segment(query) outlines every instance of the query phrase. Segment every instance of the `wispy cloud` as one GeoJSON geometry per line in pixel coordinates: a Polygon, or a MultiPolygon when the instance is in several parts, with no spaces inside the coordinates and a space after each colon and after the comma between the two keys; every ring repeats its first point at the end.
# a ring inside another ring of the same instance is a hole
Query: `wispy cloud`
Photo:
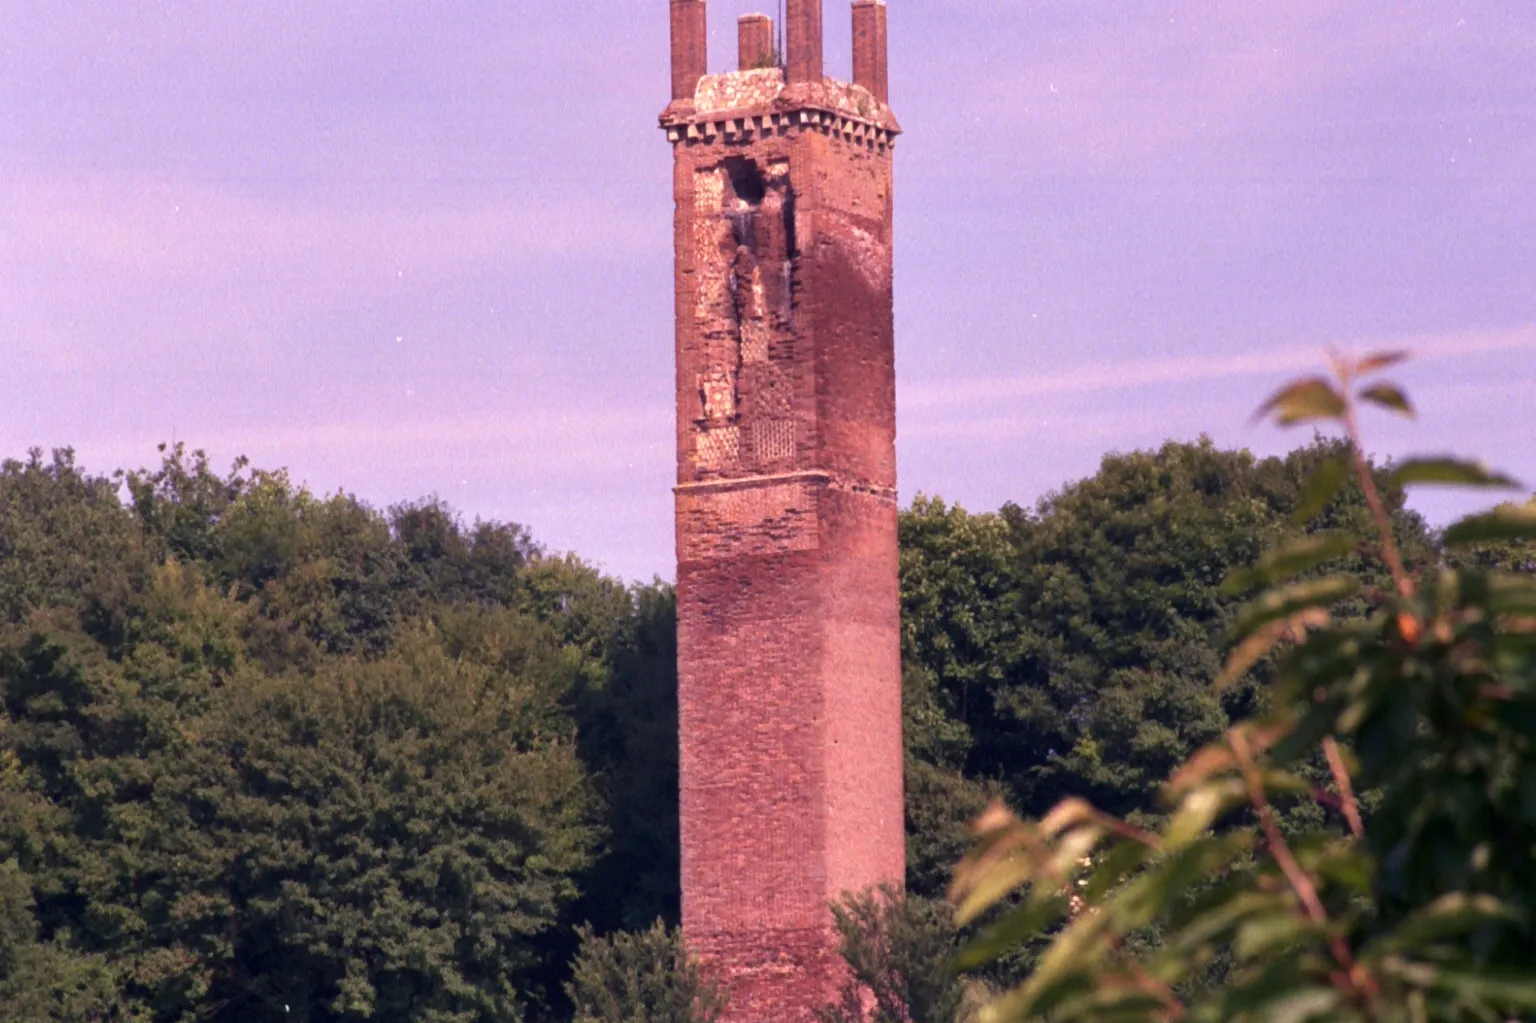
{"type": "Polygon", "coordinates": [[[617,203],[597,203],[556,192],[503,193],[459,187],[446,197],[431,189],[410,195],[377,190],[362,197],[335,194],[257,195],[235,186],[187,181],[109,180],[64,183],[13,179],[0,189],[0,354],[33,367],[71,372],[116,370],[127,351],[141,358],[175,352],[238,368],[265,337],[287,342],[319,321],[359,323],[385,309],[402,313],[398,333],[474,334],[469,324],[487,305],[500,308],[504,334],[547,333],[550,319],[536,307],[581,282],[573,267],[593,275],[646,258],[666,260],[666,215],[617,203]],[[503,282],[492,301],[471,305],[459,296],[487,279],[503,282]],[[535,311],[508,320],[513,304],[535,311]]]}
{"type": "MultiPolygon", "coordinates": [[[[1004,375],[989,375],[903,385],[898,396],[903,409],[960,408],[976,403],[1052,395],[1081,395],[1170,384],[1267,376],[1316,369],[1322,365],[1322,347],[1299,345],[1275,352],[1130,360],[1090,364],[1063,370],[1004,375]]],[[[1420,360],[1439,360],[1485,354],[1536,351],[1536,324],[1509,328],[1407,336],[1351,345],[1345,350],[1364,351],[1404,349],[1420,360]]]]}
{"type": "Polygon", "coordinates": [[[321,271],[331,280],[393,270],[403,260],[429,264],[434,271],[449,273],[480,266],[493,259],[595,257],[654,249],[659,231],[646,219],[626,212],[535,193],[512,197],[459,192],[448,202],[371,193],[364,202],[310,195],[263,197],[205,183],[158,180],[61,183],[11,180],[0,203],[0,217],[10,241],[0,253],[0,265],[54,258],[134,275],[141,280],[231,274],[257,267],[295,278],[321,271]]]}
{"type": "MultiPolygon", "coordinates": [[[[359,471],[387,464],[392,471],[430,468],[472,457],[477,475],[489,471],[531,474],[550,472],[597,473],[669,457],[673,440],[671,409],[659,407],[531,409],[503,413],[485,412],[402,420],[348,419],[235,429],[217,424],[185,424],[177,430],[188,443],[225,459],[244,454],[264,468],[342,461],[359,471]]],[[[174,438],[146,434],[83,437],[76,446],[93,459],[124,467],[140,465],[155,457],[155,445],[174,438]]]]}

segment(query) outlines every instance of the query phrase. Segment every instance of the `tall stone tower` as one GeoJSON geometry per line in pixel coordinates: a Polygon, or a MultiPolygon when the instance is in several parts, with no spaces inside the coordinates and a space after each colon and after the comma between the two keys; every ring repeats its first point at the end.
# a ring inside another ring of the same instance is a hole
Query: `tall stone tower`
{"type": "Polygon", "coordinates": [[[787,0],[786,44],[780,61],[770,18],[752,14],[739,21],[740,71],[706,75],[706,0],[670,0],[673,100],[660,119],[674,150],[677,437],[676,537],[678,564],[683,918],[686,940],[731,994],[731,1023],[799,1023],[832,998],[842,975],[828,906],[844,892],[902,880],[904,864],[892,295],[892,147],[899,129],[887,105],[886,8],[882,0],[853,0],[854,83],[823,77],[821,0],[787,0]]]}

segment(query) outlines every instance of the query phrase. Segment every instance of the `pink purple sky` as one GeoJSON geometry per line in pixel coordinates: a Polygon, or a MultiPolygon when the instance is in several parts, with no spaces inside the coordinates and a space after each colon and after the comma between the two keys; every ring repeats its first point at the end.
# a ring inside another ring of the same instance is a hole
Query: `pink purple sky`
{"type": "MultiPolygon", "coordinates": [[[[240,453],[328,493],[343,488],[379,506],[436,493],[467,515],[522,521],[550,548],[575,551],[627,578],[671,577],[672,360],[669,148],[654,123],[668,93],[665,0],[582,3],[258,0],[136,2],[9,0],[0,7],[0,456],[71,444],[92,471],[154,464],[160,440],[205,447],[221,467],[240,453]]],[[[1536,487],[1536,12],[1525,0],[1271,0],[1267,2],[890,0],[892,103],[907,133],[897,148],[897,318],[902,496],[933,492],[977,510],[1034,499],[1095,469],[1102,454],[1200,434],[1269,454],[1307,438],[1248,423],[1248,414],[1283,378],[1319,365],[1323,348],[1413,347],[1421,358],[1399,374],[1422,408],[1419,424],[1367,421],[1378,454],[1447,449],[1493,461],[1536,487]]],[[[734,19],[761,3],[713,0],[711,70],[734,60],[734,19]]],[[[829,74],[848,76],[847,8],[827,0],[829,74]]],[[[1467,501],[1428,491],[1414,502],[1439,522],[1467,501]]]]}

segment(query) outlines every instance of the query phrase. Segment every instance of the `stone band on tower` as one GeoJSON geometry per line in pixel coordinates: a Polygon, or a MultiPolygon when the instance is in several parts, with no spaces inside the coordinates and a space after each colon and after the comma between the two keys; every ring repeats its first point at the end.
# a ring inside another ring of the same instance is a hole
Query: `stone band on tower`
{"type": "Polygon", "coordinates": [[[821,0],[787,0],[786,53],[772,55],[773,25],[764,15],[748,15],[739,26],[740,71],[708,75],[704,0],[671,0],[673,101],[660,120],[674,148],[677,452],[676,512],[683,918],[687,943],[728,990],[730,1023],[799,1023],[832,1000],[843,975],[829,905],[843,893],[902,881],[904,866],[892,288],[892,149],[899,128],[886,103],[886,9],[882,0],[853,0],[854,84],[823,77],[821,0]]]}

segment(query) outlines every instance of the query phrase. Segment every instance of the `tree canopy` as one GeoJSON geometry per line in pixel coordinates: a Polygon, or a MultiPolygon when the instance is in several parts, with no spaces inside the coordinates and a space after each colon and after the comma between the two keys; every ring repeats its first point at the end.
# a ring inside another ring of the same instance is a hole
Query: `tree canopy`
{"type": "MultiPolygon", "coordinates": [[[[1025,813],[1042,813],[1065,795],[1083,796],[1115,814],[1149,813],[1170,770],[1264,700],[1256,671],[1219,694],[1212,685],[1222,666],[1240,599],[1221,588],[1228,574],[1290,538],[1366,524],[1370,515],[1358,487],[1343,487],[1301,524],[1310,474],[1345,451],[1340,441],[1319,440],[1282,458],[1257,458],[1244,451],[1223,451],[1205,439],[1105,458],[1097,475],[1070,484],[1027,509],[1013,504],[981,515],[920,495],[900,522],[904,645],[908,666],[909,822],[914,833],[910,886],[936,896],[964,838],[963,821],[986,800],[988,786],[1025,813]]],[[[1403,490],[1387,485],[1381,473],[1402,549],[1415,567],[1432,566],[1437,556],[1431,532],[1418,516],[1403,509],[1403,490]]],[[[1347,564],[1380,580],[1382,571],[1359,553],[1347,564]]]]}
{"type": "Polygon", "coordinates": [[[571,558],[545,556],[518,526],[462,522],[436,500],[377,511],[346,495],[318,499],[277,472],[213,473],[204,458],[175,448],[157,471],[92,478],[65,452],[0,467],[0,860],[0,982],[7,1018],[502,1021],[558,1009],[576,924],[588,913],[621,923],[671,909],[672,892],[652,879],[655,867],[629,863],[638,845],[668,846],[668,836],[631,826],[639,802],[676,807],[665,778],[621,769],[626,735],[666,728],[676,673],[666,660],[670,591],[664,586],[626,588],[571,558]],[[582,905],[601,890],[616,904],[582,905]]]}

